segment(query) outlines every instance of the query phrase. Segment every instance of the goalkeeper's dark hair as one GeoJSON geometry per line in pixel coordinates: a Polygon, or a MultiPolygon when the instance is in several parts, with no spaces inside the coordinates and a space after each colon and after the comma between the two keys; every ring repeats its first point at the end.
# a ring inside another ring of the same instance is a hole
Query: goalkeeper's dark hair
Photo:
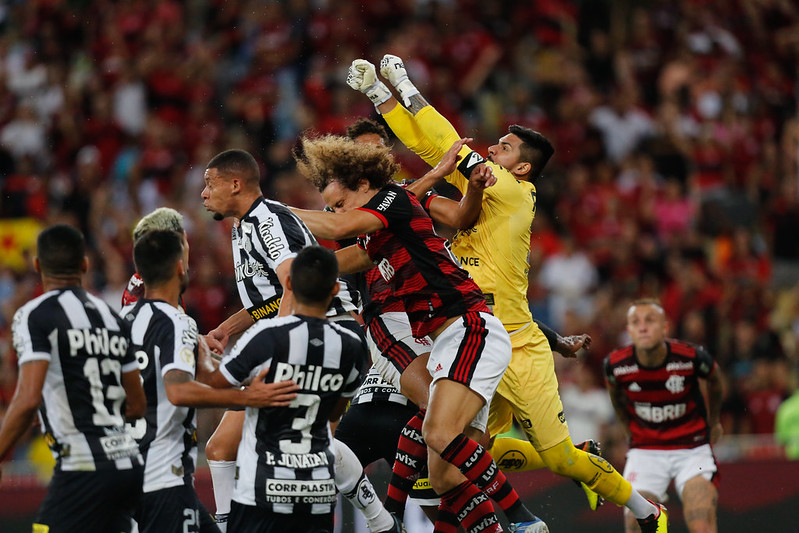
{"type": "Polygon", "coordinates": [[[37,256],[42,273],[49,276],[72,276],[81,274],[83,262],[86,252],[86,245],[84,237],[78,229],[66,224],[57,224],[47,228],[40,233],[37,238],[37,256]]]}
{"type": "Polygon", "coordinates": [[[183,256],[183,235],[177,232],[169,230],[150,230],[141,235],[135,242],[133,251],[134,261],[137,271],[146,285],[152,288],[167,282],[175,275],[175,267],[183,256]]]}
{"type": "Polygon", "coordinates": [[[520,147],[520,160],[529,163],[533,166],[529,178],[534,179],[540,176],[544,168],[554,153],[554,148],[548,139],[540,133],[527,127],[512,124],[509,128],[509,133],[514,134],[522,140],[520,147]]]}
{"type": "Polygon", "coordinates": [[[349,139],[353,140],[362,135],[375,134],[381,137],[386,145],[389,143],[389,137],[385,127],[381,124],[369,118],[361,117],[351,125],[347,127],[346,132],[349,139]]]}
{"type": "Polygon", "coordinates": [[[338,265],[337,260],[333,252],[319,245],[314,245],[302,249],[293,260],[290,269],[291,287],[295,298],[299,303],[310,305],[324,303],[328,300],[338,280],[338,265]]]}
{"type": "Polygon", "coordinates": [[[207,165],[207,169],[215,169],[221,174],[235,174],[242,178],[243,182],[250,187],[260,187],[260,169],[258,164],[252,155],[244,150],[236,149],[232,149],[220,153],[213,158],[207,165]]]}

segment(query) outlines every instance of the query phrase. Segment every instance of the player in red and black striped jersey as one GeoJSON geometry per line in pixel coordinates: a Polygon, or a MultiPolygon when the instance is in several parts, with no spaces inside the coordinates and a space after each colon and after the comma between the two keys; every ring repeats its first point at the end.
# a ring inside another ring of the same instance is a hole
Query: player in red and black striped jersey
{"type": "MultiPolygon", "coordinates": [[[[502,324],[490,313],[480,290],[468,274],[460,268],[439,236],[433,230],[432,222],[414,195],[390,181],[398,167],[386,147],[353,143],[344,137],[329,136],[318,139],[302,139],[302,151],[296,154],[299,169],[320,189],[326,204],[336,212],[294,210],[319,238],[338,240],[359,235],[359,245],[346,248],[337,253],[342,273],[371,269],[375,264],[394,295],[402,299],[415,336],[431,335],[433,343],[427,369],[434,377],[427,413],[422,430],[429,453],[430,482],[442,499],[441,511],[456,515],[466,529],[475,528],[489,532],[502,531],[486,494],[498,502],[514,524],[544,524],[526,509],[489,454],[465,433],[475,434],[475,426],[486,426],[488,405],[510,359],[510,339],[502,324]]],[[[470,178],[475,189],[484,188],[491,173],[486,169],[473,172],[470,178]]]]}
{"type": "MultiPolygon", "coordinates": [[[[721,372],[709,353],[702,347],[676,340],[666,338],[667,323],[663,308],[657,300],[646,299],[633,302],[627,313],[627,329],[633,344],[618,349],[609,354],[604,362],[607,384],[616,413],[627,429],[631,440],[624,475],[639,492],[654,500],[663,501],[669,484],[673,479],[678,493],[683,502],[686,521],[691,532],[716,532],[717,468],[710,445],[721,436],[722,430],[719,420],[722,394],[721,372]],[[706,406],[699,380],[707,380],[709,401],[706,406]]],[[[625,529],[629,532],[637,531],[635,521],[627,516],[625,529]]]]}

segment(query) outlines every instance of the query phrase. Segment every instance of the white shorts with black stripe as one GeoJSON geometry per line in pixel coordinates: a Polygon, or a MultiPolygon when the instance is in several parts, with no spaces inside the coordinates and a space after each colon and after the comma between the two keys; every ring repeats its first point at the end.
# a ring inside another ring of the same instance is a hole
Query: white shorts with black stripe
{"type": "Polygon", "coordinates": [[[373,364],[385,380],[400,389],[400,376],[411,362],[417,357],[430,352],[434,342],[428,337],[418,338],[413,337],[410,323],[406,314],[401,312],[388,312],[378,316],[368,323],[367,334],[373,364]]]}
{"type": "Polygon", "coordinates": [[[431,391],[437,380],[444,378],[464,384],[483,398],[486,402],[471,426],[482,430],[486,428],[490,403],[498,385],[511,359],[512,350],[510,337],[499,319],[489,313],[470,312],[464,315],[447,327],[434,341],[427,367],[432,376],[431,391]]]}

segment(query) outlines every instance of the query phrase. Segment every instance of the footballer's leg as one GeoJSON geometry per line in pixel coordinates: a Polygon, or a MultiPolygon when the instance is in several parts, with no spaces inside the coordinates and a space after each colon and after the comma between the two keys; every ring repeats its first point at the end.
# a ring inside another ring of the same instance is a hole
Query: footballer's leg
{"type": "Polygon", "coordinates": [[[226,531],[228,515],[230,510],[236,472],[236,459],[241,438],[245,412],[241,410],[228,410],[224,414],[219,424],[207,443],[205,450],[212,479],[216,509],[215,518],[221,531],[226,531]]]}
{"type": "Polygon", "coordinates": [[[690,533],[717,533],[717,518],[716,516],[718,495],[716,486],[701,475],[692,478],[685,483],[681,496],[685,521],[688,526],[690,533]]]}

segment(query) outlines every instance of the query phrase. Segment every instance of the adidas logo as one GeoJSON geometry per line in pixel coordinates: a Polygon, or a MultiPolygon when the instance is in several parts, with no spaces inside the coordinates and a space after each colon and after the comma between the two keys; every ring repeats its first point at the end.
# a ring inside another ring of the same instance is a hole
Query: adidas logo
{"type": "Polygon", "coordinates": [[[639,392],[642,390],[640,386],[635,382],[633,382],[628,388],[628,390],[635,392],[639,392]]]}
{"type": "Polygon", "coordinates": [[[442,370],[443,370],[442,364],[438,363],[434,371],[434,373],[436,373],[442,370]]]}

